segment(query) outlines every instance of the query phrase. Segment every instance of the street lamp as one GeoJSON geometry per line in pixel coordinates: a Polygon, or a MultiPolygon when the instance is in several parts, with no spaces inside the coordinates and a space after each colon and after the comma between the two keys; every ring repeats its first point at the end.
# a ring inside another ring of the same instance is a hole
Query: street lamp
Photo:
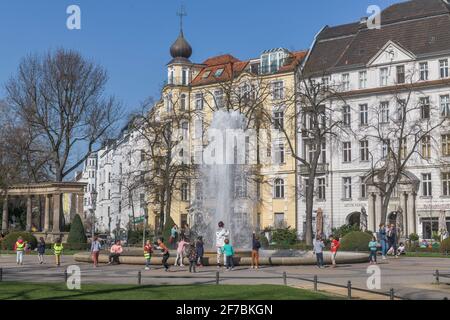
{"type": "Polygon", "coordinates": [[[92,210],[91,219],[91,230],[92,240],[94,239],[95,233],[95,220],[96,202],[98,193],[97,192],[95,188],[91,193],[91,212],[92,210]]]}
{"type": "Polygon", "coordinates": [[[144,218],[143,235],[143,246],[145,246],[146,240],[146,228],[148,221],[148,209],[146,206],[144,209],[144,218]]]}

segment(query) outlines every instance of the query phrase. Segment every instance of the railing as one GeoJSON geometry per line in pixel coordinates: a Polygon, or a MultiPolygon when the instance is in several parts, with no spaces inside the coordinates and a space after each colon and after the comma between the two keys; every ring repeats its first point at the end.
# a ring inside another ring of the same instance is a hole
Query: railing
{"type": "MultiPolygon", "coordinates": [[[[289,275],[285,272],[278,276],[227,276],[221,277],[219,271],[215,271],[215,275],[197,276],[199,275],[185,276],[169,276],[161,275],[143,276],[141,271],[139,271],[134,275],[128,275],[124,274],[116,277],[135,279],[137,285],[143,285],[143,278],[152,279],[184,279],[209,280],[201,283],[204,284],[214,283],[218,285],[224,280],[253,280],[257,279],[272,280],[281,280],[284,285],[288,285],[288,280],[295,280],[313,283],[313,289],[315,292],[319,291],[319,284],[329,286],[345,289],[347,292],[346,297],[350,300],[357,297],[353,296],[353,291],[357,291],[387,297],[391,300],[409,300],[409,299],[395,294],[394,288],[391,288],[388,292],[384,292],[354,287],[349,279],[346,284],[339,284],[323,281],[319,281],[317,274],[312,279],[293,275],[289,275]]],[[[0,267],[0,282],[7,280],[9,275],[23,275],[41,277],[54,277],[60,279],[66,283],[69,278],[69,274],[66,269],[62,272],[50,273],[30,273],[11,271],[6,272],[0,267]]],[[[437,271],[437,277],[442,274],[437,271]]],[[[12,281],[17,281],[13,276],[12,281]]],[[[111,278],[114,276],[105,276],[111,278]]]]}
{"type": "MultiPolygon", "coordinates": [[[[329,172],[329,164],[327,163],[319,163],[317,167],[316,174],[319,175],[323,175],[329,172]]],[[[299,172],[301,176],[309,175],[309,171],[308,166],[304,165],[299,165],[299,172]]]]}

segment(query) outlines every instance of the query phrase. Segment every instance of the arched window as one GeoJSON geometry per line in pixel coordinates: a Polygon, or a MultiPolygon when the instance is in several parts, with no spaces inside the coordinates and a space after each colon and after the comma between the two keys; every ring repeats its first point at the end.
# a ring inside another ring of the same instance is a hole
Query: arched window
{"type": "Polygon", "coordinates": [[[285,193],[284,188],[285,190],[285,184],[284,179],[279,178],[274,180],[274,198],[278,198],[280,199],[285,197],[285,193]]]}
{"type": "Polygon", "coordinates": [[[181,200],[184,201],[188,201],[189,199],[188,187],[188,183],[182,183],[181,186],[181,200]]]}
{"type": "Polygon", "coordinates": [[[186,111],[187,109],[186,100],[186,96],[185,94],[181,94],[180,101],[180,110],[182,111],[186,111]]]}

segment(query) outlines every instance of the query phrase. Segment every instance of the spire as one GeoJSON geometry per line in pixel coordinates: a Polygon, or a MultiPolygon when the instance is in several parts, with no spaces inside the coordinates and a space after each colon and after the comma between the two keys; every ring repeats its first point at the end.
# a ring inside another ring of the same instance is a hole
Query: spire
{"type": "Polygon", "coordinates": [[[188,60],[192,54],[192,48],[189,44],[184,37],[183,28],[183,17],[188,15],[187,14],[183,5],[182,5],[180,9],[177,13],[177,14],[180,18],[180,33],[177,39],[172,45],[170,48],[170,52],[171,56],[175,59],[182,60],[188,60]]]}

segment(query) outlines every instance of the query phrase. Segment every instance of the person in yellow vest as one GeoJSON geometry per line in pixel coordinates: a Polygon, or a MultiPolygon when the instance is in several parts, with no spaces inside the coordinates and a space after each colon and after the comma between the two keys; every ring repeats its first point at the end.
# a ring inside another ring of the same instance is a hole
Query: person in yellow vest
{"type": "Polygon", "coordinates": [[[57,239],[55,243],[54,244],[53,248],[55,256],[56,261],[56,265],[59,266],[60,266],[61,262],[61,257],[63,249],[63,246],[61,242],[61,239],[57,239]]]}
{"type": "Polygon", "coordinates": [[[26,246],[26,242],[24,241],[22,237],[19,237],[15,244],[15,246],[14,248],[16,252],[16,259],[17,265],[23,265],[23,257],[26,246]]]}

